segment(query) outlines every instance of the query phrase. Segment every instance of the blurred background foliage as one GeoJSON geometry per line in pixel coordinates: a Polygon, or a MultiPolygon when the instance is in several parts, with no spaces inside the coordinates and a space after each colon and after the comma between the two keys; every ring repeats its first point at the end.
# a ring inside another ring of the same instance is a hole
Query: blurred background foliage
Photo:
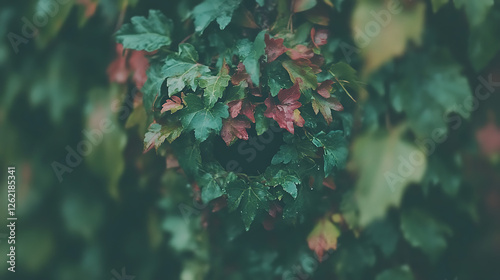
{"type": "MultiPolygon", "coordinates": [[[[118,279],[122,272],[143,279],[398,279],[498,279],[500,258],[500,58],[500,2],[491,0],[402,0],[402,12],[394,14],[387,24],[377,21],[372,12],[386,9],[390,3],[381,0],[321,1],[332,7],[326,17],[332,34],[326,47],[337,60],[345,61],[358,70],[366,85],[357,95],[358,103],[353,120],[352,142],[349,169],[334,180],[338,189],[327,197],[313,192],[307,199],[312,201],[333,200],[343,218],[334,218],[343,232],[335,250],[320,265],[308,247],[307,237],[323,214],[333,212],[321,202],[296,225],[281,226],[269,231],[261,225],[245,233],[236,221],[216,219],[220,213],[211,214],[212,207],[199,205],[191,184],[174,168],[167,169],[170,160],[151,153],[142,154],[143,139],[147,124],[131,98],[134,85],[110,83],[105,69],[117,56],[113,33],[133,15],[146,15],[149,9],[157,9],[176,22],[173,42],[179,42],[194,31],[190,10],[200,1],[106,0],[32,0],[2,2],[0,12],[0,150],[0,170],[13,165],[17,167],[17,271],[14,278],[7,272],[6,241],[0,238],[0,274],[2,279],[118,279]],[[419,148],[415,143],[436,147],[417,172],[399,182],[395,191],[390,191],[382,174],[398,166],[400,158],[419,148]],[[74,150],[104,118],[112,127],[84,158],[59,180],[53,169],[53,162],[65,162],[69,150],[74,150]],[[56,4],[57,11],[42,19],[35,35],[25,21],[35,22],[34,14],[56,4]],[[474,109],[464,109],[479,86],[491,93],[474,109]],[[379,22],[378,33],[364,30],[372,22],[379,22]],[[12,45],[12,32],[25,38],[12,45]]],[[[249,1],[249,5],[263,5],[272,10],[275,1],[249,1]]],[[[6,184],[1,183],[2,207],[6,207],[6,184]]],[[[306,16],[313,24],[325,24],[311,13],[306,16]]],[[[1,209],[0,220],[6,221],[7,211],[1,209]]],[[[6,172],[1,171],[0,180],[6,182],[6,172]]],[[[300,1],[313,7],[317,1],[300,1]]]]}

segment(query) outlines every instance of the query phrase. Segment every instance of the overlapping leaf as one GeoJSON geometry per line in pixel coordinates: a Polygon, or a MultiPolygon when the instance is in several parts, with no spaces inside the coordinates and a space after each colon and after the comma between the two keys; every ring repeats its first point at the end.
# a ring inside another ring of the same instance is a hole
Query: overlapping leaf
{"type": "Polygon", "coordinates": [[[170,144],[181,135],[182,131],[182,127],[179,125],[174,123],[170,123],[166,125],[161,125],[157,123],[150,124],[150,126],[147,133],[145,134],[144,141],[144,147],[145,153],[154,147],[157,150],[163,144],[166,139],[170,144]]]}
{"type": "Polygon", "coordinates": [[[181,119],[182,125],[186,131],[195,131],[195,136],[197,140],[201,142],[206,140],[211,133],[219,133],[222,127],[222,119],[229,116],[227,104],[217,103],[211,108],[205,108],[200,98],[195,95],[187,95],[184,99],[186,105],[186,109],[183,109],[181,119]]]}
{"type": "Polygon", "coordinates": [[[229,69],[225,63],[221,68],[217,76],[207,76],[200,78],[199,83],[200,87],[204,88],[204,101],[207,107],[212,107],[217,101],[217,100],[223,96],[224,91],[228,85],[231,78],[229,74],[229,69]]]}
{"type": "Polygon", "coordinates": [[[299,83],[297,83],[289,89],[282,89],[278,94],[278,98],[280,103],[276,105],[272,98],[273,97],[268,97],[265,102],[267,109],[264,115],[269,118],[273,118],[278,124],[282,128],[287,129],[290,133],[294,134],[294,124],[298,126],[302,127],[304,123],[304,119],[300,115],[297,109],[303,105],[297,100],[300,98],[299,83]]]}
{"type": "Polygon", "coordinates": [[[169,93],[169,97],[179,92],[188,86],[194,91],[198,85],[198,79],[202,76],[210,73],[210,69],[206,66],[198,63],[198,53],[192,45],[186,43],[179,45],[179,50],[178,54],[169,55],[166,59],[161,71],[162,75],[167,78],[167,85],[169,93]]]}
{"type": "Polygon", "coordinates": [[[315,136],[312,142],[315,146],[319,148],[323,148],[324,154],[324,169],[325,177],[329,176],[333,170],[334,166],[340,169],[344,168],[347,160],[348,152],[348,148],[346,139],[345,139],[342,131],[330,131],[328,134],[321,132],[315,136]]]}
{"type": "Polygon", "coordinates": [[[216,20],[219,26],[222,31],[230,22],[234,11],[237,9],[241,2],[241,0],[205,0],[195,7],[192,12],[194,19],[195,27],[196,31],[202,33],[208,26],[212,21],[216,20]]]}

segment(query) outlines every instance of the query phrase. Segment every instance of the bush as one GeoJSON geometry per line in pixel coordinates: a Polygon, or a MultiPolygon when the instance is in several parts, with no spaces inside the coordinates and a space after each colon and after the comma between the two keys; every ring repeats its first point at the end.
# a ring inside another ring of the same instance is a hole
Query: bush
{"type": "MultiPolygon", "coordinates": [[[[498,173],[500,162],[499,93],[500,6],[496,1],[316,0],[284,0],[122,1],[35,1],[30,4],[9,4],[0,14],[4,27],[0,32],[7,38],[0,46],[2,92],[0,112],[2,166],[15,166],[17,211],[16,275],[20,279],[350,279],[498,279],[500,194],[498,173]]],[[[0,275],[11,273],[6,253],[0,275]]]]}

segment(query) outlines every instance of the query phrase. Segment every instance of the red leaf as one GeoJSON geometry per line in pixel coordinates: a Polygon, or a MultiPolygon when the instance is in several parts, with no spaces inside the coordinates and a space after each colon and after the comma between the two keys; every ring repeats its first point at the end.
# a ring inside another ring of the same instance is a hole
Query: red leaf
{"type": "Polygon", "coordinates": [[[221,131],[221,135],[227,146],[228,146],[237,138],[245,140],[248,140],[248,134],[246,129],[252,127],[249,121],[230,118],[223,120],[223,126],[221,131]]]}
{"type": "Polygon", "coordinates": [[[320,83],[318,83],[317,92],[322,96],[325,98],[329,98],[330,97],[330,93],[333,87],[332,86],[334,82],[331,80],[325,80],[324,82],[320,83]]]}
{"type": "Polygon", "coordinates": [[[293,48],[294,49],[289,49],[287,52],[287,53],[290,57],[292,60],[305,59],[311,59],[314,55],[313,51],[306,46],[304,45],[298,45],[293,48]]]}
{"type": "Polygon", "coordinates": [[[228,103],[229,111],[231,118],[236,118],[240,112],[242,107],[243,100],[236,100],[228,103]]]}
{"type": "Polygon", "coordinates": [[[325,29],[321,29],[317,31],[316,32],[315,28],[312,28],[311,31],[311,39],[314,45],[317,47],[327,44],[328,35],[328,31],[325,29]]]}
{"type": "Polygon", "coordinates": [[[267,108],[264,114],[267,118],[272,118],[278,123],[281,128],[287,129],[290,133],[294,134],[294,124],[300,127],[304,125],[304,119],[300,115],[300,111],[296,110],[302,105],[298,100],[300,97],[299,84],[302,80],[298,79],[297,83],[289,89],[283,89],[278,92],[278,97],[280,104],[276,105],[272,97],[268,97],[265,101],[267,108]]]}
{"type": "Polygon", "coordinates": [[[256,123],[255,122],[254,112],[256,105],[250,103],[250,102],[243,100],[236,100],[228,103],[229,110],[231,118],[235,118],[240,114],[244,115],[254,123],[256,123]]]}
{"type": "Polygon", "coordinates": [[[126,52],[124,56],[123,54],[123,46],[120,44],[116,44],[116,51],[117,55],[116,57],[107,68],[107,72],[109,79],[110,82],[125,83],[127,80],[130,73],[130,71],[127,66],[126,63],[126,52]]]}
{"type": "Polygon", "coordinates": [[[149,67],[149,62],[145,55],[148,52],[140,51],[132,51],[132,53],[129,59],[130,70],[134,72],[133,79],[136,85],[136,87],[140,90],[145,83],[147,79],[146,71],[149,67]]]}
{"type": "Polygon", "coordinates": [[[272,62],[288,50],[288,48],[287,48],[283,45],[284,39],[280,38],[276,39],[272,38],[267,34],[265,36],[265,42],[266,46],[265,50],[267,57],[267,62],[272,62]]]}
{"type": "Polygon", "coordinates": [[[180,98],[176,96],[172,96],[172,98],[167,100],[166,103],[163,104],[162,107],[161,113],[168,112],[166,111],[171,111],[171,113],[174,113],[179,110],[183,108],[182,102],[181,98],[180,98]]]}
{"type": "Polygon", "coordinates": [[[231,78],[231,83],[234,85],[238,85],[243,81],[245,80],[250,86],[252,83],[250,76],[246,71],[244,64],[240,62],[237,67],[237,71],[231,78]]]}
{"type": "Polygon", "coordinates": [[[476,132],[476,138],[478,142],[481,149],[482,153],[488,156],[493,155],[500,152],[500,128],[496,126],[494,122],[490,121],[488,124],[476,132]]]}
{"type": "Polygon", "coordinates": [[[336,251],[337,245],[337,240],[341,233],[337,227],[327,218],[323,218],[318,222],[313,230],[307,238],[309,248],[315,252],[321,262],[323,258],[324,253],[331,249],[336,251]]]}
{"type": "Polygon", "coordinates": [[[254,113],[256,105],[252,104],[249,102],[244,102],[243,105],[243,109],[242,107],[241,113],[244,115],[254,123],[255,123],[255,120],[254,113]]]}
{"type": "Polygon", "coordinates": [[[146,71],[149,66],[149,62],[145,55],[149,53],[142,51],[134,51],[126,50],[123,53],[123,46],[120,44],[116,44],[116,57],[114,61],[109,65],[107,71],[110,82],[125,83],[132,72],[134,73],[133,78],[137,88],[140,90],[146,81],[147,80],[146,71]],[[129,53],[130,55],[127,65],[127,57],[129,53]]]}

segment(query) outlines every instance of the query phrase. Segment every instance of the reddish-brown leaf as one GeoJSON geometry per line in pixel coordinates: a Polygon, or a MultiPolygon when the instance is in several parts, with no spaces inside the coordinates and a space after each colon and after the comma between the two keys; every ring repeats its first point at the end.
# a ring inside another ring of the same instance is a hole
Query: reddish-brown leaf
{"type": "Polygon", "coordinates": [[[500,153],[500,128],[496,126],[494,122],[490,121],[488,124],[476,132],[476,138],[483,154],[490,156],[495,154],[500,153]]]}
{"type": "Polygon", "coordinates": [[[181,98],[180,98],[176,96],[172,96],[172,98],[167,100],[166,103],[163,104],[162,107],[161,113],[168,112],[166,111],[171,111],[171,113],[174,113],[179,110],[183,108],[182,102],[181,98]]]}
{"type": "Polygon", "coordinates": [[[316,225],[312,232],[311,232],[307,238],[309,248],[315,252],[321,262],[323,258],[325,252],[331,249],[336,251],[337,245],[337,240],[341,233],[339,229],[327,218],[322,218],[316,225]]]}
{"type": "MultiPolygon", "coordinates": [[[[294,61],[296,65],[298,65],[304,67],[310,67],[312,72],[315,74],[317,74],[321,72],[320,65],[315,63],[316,61],[312,62],[314,61],[316,56],[314,56],[311,60],[307,59],[298,59],[294,61]]],[[[317,61],[320,63],[322,63],[321,59],[317,61]]]]}
{"type": "Polygon", "coordinates": [[[275,104],[273,97],[268,97],[265,101],[267,108],[264,115],[269,118],[273,118],[278,124],[282,128],[287,129],[290,133],[294,134],[294,124],[300,127],[304,125],[304,119],[300,115],[300,111],[296,110],[302,105],[298,100],[300,97],[299,84],[302,80],[298,79],[297,83],[288,89],[284,89],[280,90],[278,94],[279,104],[275,104]]]}
{"type": "Polygon", "coordinates": [[[249,102],[244,102],[243,105],[241,112],[241,114],[245,115],[251,122],[255,123],[255,120],[254,113],[256,105],[252,104],[249,102]]]}
{"type": "Polygon", "coordinates": [[[327,44],[328,35],[328,31],[325,29],[320,29],[316,31],[315,28],[312,28],[311,31],[311,39],[314,45],[317,47],[327,44]]]}
{"type": "Polygon", "coordinates": [[[318,83],[317,91],[319,94],[325,98],[329,98],[330,97],[330,93],[333,87],[331,86],[335,83],[331,80],[325,80],[324,82],[320,83],[318,83]]]}
{"type": "Polygon", "coordinates": [[[314,56],[314,52],[306,46],[304,45],[298,45],[293,48],[288,50],[287,53],[290,57],[292,60],[305,59],[309,60],[310,59],[314,56]]]}
{"type": "Polygon", "coordinates": [[[240,112],[242,107],[243,101],[244,100],[235,100],[228,103],[229,111],[231,118],[236,118],[240,112]]]}
{"type": "Polygon", "coordinates": [[[276,39],[272,38],[267,34],[265,36],[265,42],[266,46],[265,48],[265,52],[267,56],[267,62],[271,62],[273,61],[286,52],[288,49],[283,45],[284,39],[280,38],[276,39]]]}
{"type": "Polygon", "coordinates": [[[244,64],[240,62],[237,67],[237,71],[231,78],[231,83],[234,85],[238,85],[245,80],[250,86],[252,83],[251,78],[249,74],[246,71],[244,64]]]}
{"type": "Polygon", "coordinates": [[[111,63],[108,67],[107,70],[108,77],[110,82],[125,83],[127,80],[130,73],[130,71],[127,66],[126,59],[126,54],[127,53],[123,54],[123,45],[119,44],[116,44],[116,53],[117,55],[115,59],[111,63]]]}
{"type": "Polygon", "coordinates": [[[223,126],[221,131],[221,135],[227,146],[228,146],[237,138],[245,140],[248,140],[248,134],[246,130],[251,127],[250,121],[230,118],[223,120],[223,126]]]}
{"type": "Polygon", "coordinates": [[[229,110],[231,118],[234,118],[240,114],[244,115],[254,123],[255,123],[254,111],[256,106],[256,105],[252,104],[248,101],[244,100],[236,100],[228,103],[229,110]]]}
{"type": "Polygon", "coordinates": [[[145,55],[147,54],[147,52],[141,51],[132,51],[129,61],[130,69],[134,72],[133,76],[133,80],[135,83],[137,88],[140,90],[145,83],[147,79],[147,77],[146,72],[149,67],[149,62],[145,55]]]}
{"type": "Polygon", "coordinates": [[[120,44],[116,44],[116,57],[114,61],[109,65],[107,71],[110,82],[125,83],[132,72],[133,76],[132,78],[135,83],[137,88],[140,90],[146,81],[147,80],[146,71],[149,66],[149,62],[145,55],[149,53],[142,51],[134,51],[126,50],[123,53],[123,46],[120,44]]]}

